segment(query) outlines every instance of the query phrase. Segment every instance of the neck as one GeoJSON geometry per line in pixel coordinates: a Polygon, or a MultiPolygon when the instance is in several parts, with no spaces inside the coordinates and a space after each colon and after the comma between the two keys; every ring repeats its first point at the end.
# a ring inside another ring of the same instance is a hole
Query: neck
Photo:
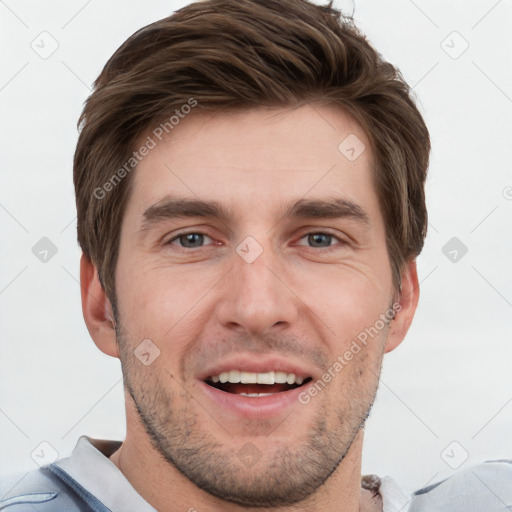
{"type": "MultiPolygon", "coordinates": [[[[225,501],[205,492],[184,476],[171,464],[169,464],[153,446],[147,434],[136,417],[131,417],[127,424],[137,428],[128,429],[124,443],[110,458],[138,493],[159,512],[170,512],[178,510],[196,511],[205,510],[212,512],[237,512],[246,511],[261,512],[260,508],[246,507],[225,501]]],[[[289,512],[293,511],[308,512],[370,512],[382,510],[380,498],[374,499],[370,492],[361,489],[361,461],[363,434],[362,428],[358,433],[345,457],[325,483],[318,488],[316,492],[304,500],[292,506],[269,508],[265,508],[270,512],[289,512]]]]}

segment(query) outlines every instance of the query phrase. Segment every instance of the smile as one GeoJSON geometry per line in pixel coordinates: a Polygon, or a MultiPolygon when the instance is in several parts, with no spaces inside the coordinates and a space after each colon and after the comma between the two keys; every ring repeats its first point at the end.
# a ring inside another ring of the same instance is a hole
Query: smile
{"type": "Polygon", "coordinates": [[[308,382],[311,378],[304,378],[291,373],[273,370],[268,372],[260,373],[249,372],[237,370],[230,370],[208,377],[205,382],[209,385],[221,391],[251,398],[259,398],[289,391],[298,387],[308,382]]]}

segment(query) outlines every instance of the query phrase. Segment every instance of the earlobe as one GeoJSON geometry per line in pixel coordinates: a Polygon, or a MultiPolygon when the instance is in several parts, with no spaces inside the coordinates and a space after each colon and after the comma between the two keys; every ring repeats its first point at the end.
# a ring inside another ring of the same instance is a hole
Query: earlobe
{"type": "Polygon", "coordinates": [[[401,274],[402,280],[402,284],[401,291],[395,303],[400,303],[396,310],[395,316],[390,323],[388,335],[385,347],[385,353],[392,351],[402,342],[412,322],[415,313],[419,298],[419,286],[417,274],[416,261],[411,259],[404,267],[401,274]]]}
{"type": "Polygon", "coordinates": [[[114,326],[113,314],[111,304],[105,293],[98,276],[97,270],[93,263],[82,253],[80,264],[81,295],[83,316],[88,330],[93,340],[99,349],[106,354],[115,357],[119,357],[119,353],[114,326]]]}

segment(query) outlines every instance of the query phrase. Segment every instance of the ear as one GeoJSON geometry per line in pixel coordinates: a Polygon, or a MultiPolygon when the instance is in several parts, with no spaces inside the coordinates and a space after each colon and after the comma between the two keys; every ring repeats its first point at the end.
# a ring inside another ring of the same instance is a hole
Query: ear
{"type": "Polygon", "coordinates": [[[401,273],[401,277],[402,285],[400,293],[396,293],[395,304],[401,304],[396,309],[395,317],[390,321],[387,340],[385,346],[385,353],[392,351],[403,341],[412,322],[415,313],[419,298],[419,286],[417,274],[416,261],[411,259],[404,267],[401,273]]]}
{"type": "Polygon", "coordinates": [[[113,314],[111,304],[100,282],[97,270],[93,263],[82,253],[80,264],[81,295],[83,316],[90,335],[97,346],[104,353],[113,357],[119,357],[118,347],[115,334],[113,314]]]}

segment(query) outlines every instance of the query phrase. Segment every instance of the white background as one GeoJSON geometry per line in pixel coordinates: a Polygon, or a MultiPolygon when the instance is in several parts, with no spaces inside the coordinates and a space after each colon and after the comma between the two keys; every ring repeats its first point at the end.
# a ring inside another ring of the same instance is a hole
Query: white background
{"type": "MultiPolygon", "coordinates": [[[[396,351],[386,356],[379,393],[367,426],[362,472],[392,475],[408,492],[452,474],[454,465],[464,469],[489,458],[512,458],[511,432],[512,418],[512,241],[512,122],[512,1],[356,0],[355,21],[385,57],[399,67],[414,90],[431,132],[433,150],[427,189],[430,224],[425,248],[418,261],[421,284],[420,306],[407,339],[396,351]],[[469,249],[453,263],[441,250],[455,236],[469,249]]],[[[0,245],[0,475],[37,468],[30,454],[45,440],[63,457],[69,455],[79,435],[123,440],[125,426],[120,363],[99,352],[88,335],[82,316],[79,289],[79,266],[72,171],[72,157],[77,137],[76,123],[92,83],[111,54],[138,28],[166,16],[186,2],[91,0],[55,0],[46,2],[7,0],[0,2],[1,67],[0,71],[1,141],[0,223],[2,235],[0,245]],[[56,51],[44,60],[30,46],[45,30],[59,43],[56,51]],[[31,251],[42,237],[49,237],[59,252],[44,264],[31,251]]]]}

